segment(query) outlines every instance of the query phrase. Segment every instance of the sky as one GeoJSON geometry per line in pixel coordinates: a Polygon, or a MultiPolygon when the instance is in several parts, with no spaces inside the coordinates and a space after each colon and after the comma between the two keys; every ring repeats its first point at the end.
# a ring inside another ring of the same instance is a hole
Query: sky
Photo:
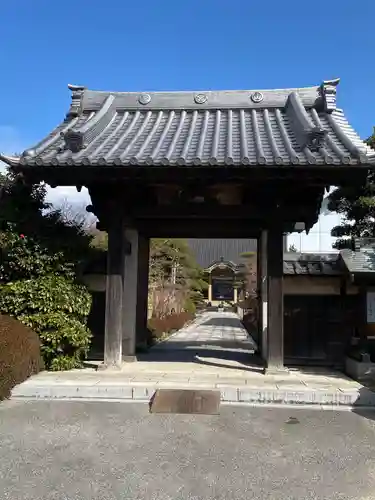
{"type": "MultiPolygon", "coordinates": [[[[351,124],[364,139],[371,135],[375,121],[375,74],[374,53],[375,31],[375,2],[371,0],[317,0],[310,2],[291,0],[234,0],[144,1],[110,0],[65,0],[59,3],[48,0],[14,0],[1,3],[0,12],[1,39],[0,64],[2,71],[0,82],[0,151],[4,153],[18,153],[31,146],[50,132],[64,117],[71,101],[67,83],[83,85],[91,89],[127,91],[238,89],[262,89],[319,85],[323,80],[341,77],[338,89],[338,105],[343,108],[351,124]]],[[[72,189],[51,190],[51,199],[73,196],[72,189]]],[[[88,194],[83,192],[80,199],[75,193],[72,199],[82,200],[88,194]]]]}

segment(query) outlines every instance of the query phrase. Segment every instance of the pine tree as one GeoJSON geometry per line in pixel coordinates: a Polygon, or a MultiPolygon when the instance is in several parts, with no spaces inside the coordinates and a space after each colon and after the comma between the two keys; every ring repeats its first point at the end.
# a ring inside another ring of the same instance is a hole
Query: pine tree
{"type": "MultiPolygon", "coordinates": [[[[339,249],[353,247],[353,238],[375,237],[375,173],[371,170],[367,176],[366,182],[361,186],[347,186],[338,188],[329,195],[328,200],[328,209],[343,216],[343,222],[339,225],[334,227],[331,232],[332,236],[338,238],[333,247],[339,249]]],[[[368,138],[366,142],[375,149],[375,128],[372,136],[368,138]]]]}

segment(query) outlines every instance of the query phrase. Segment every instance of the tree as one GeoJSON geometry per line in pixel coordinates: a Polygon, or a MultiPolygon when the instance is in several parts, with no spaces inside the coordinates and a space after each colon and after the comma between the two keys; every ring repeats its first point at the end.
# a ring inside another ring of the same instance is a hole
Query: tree
{"type": "MultiPolygon", "coordinates": [[[[371,237],[375,237],[375,175],[373,171],[369,171],[365,183],[360,186],[347,186],[338,188],[329,195],[328,200],[328,209],[343,216],[343,222],[332,229],[331,235],[338,238],[333,247],[339,249],[353,247],[353,238],[371,237]]],[[[375,148],[375,127],[373,135],[367,139],[366,143],[375,148]]]]}
{"type": "Polygon", "coordinates": [[[299,252],[298,251],[295,245],[294,244],[290,244],[292,245],[289,245],[288,252],[295,253],[299,252]]]}
{"type": "Polygon", "coordinates": [[[66,261],[73,263],[77,271],[85,261],[90,248],[92,237],[86,230],[83,220],[68,219],[62,210],[57,210],[50,204],[45,201],[46,193],[46,184],[26,184],[9,171],[5,174],[0,174],[0,230],[2,234],[24,235],[28,237],[29,241],[33,240],[41,247],[45,248],[49,255],[56,253],[64,255],[66,261]]]}
{"type": "Polygon", "coordinates": [[[258,283],[257,272],[257,252],[251,251],[241,253],[241,257],[245,259],[245,263],[244,272],[242,277],[244,286],[244,290],[247,296],[251,297],[255,297],[257,294],[258,283]]]}
{"type": "Polygon", "coordinates": [[[186,240],[182,239],[168,239],[156,238],[151,240],[150,249],[150,261],[149,284],[154,314],[159,315],[169,314],[172,309],[179,310],[185,309],[190,311],[194,311],[197,304],[203,301],[203,290],[208,286],[206,282],[203,278],[203,270],[197,265],[186,240]]]}
{"type": "Polygon", "coordinates": [[[92,237],[86,234],[83,223],[75,221],[68,221],[61,212],[45,202],[46,189],[45,185],[26,185],[9,172],[0,176],[0,250],[2,257],[0,264],[0,312],[13,316],[32,328],[38,333],[42,343],[42,351],[46,367],[54,370],[71,368],[79,366],[88,349],[91,335],[86,326],[86,319],[90,308],[91,298],[89,293],[79,280],[81,267],[92,250],[90,246],[92,237]]]}

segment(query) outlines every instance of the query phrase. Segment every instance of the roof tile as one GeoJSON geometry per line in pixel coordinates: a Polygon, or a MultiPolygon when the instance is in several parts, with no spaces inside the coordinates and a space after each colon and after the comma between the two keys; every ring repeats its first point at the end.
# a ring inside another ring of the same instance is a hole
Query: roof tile
{"type": "Polygon", "coordinates": [[[339,253],[315,254],[303,254],[295,252],[284,253],[284,275],[298,275],[321,276],[337,276],[342,274],[342,267],[339,253]]]}
{"type": "Polygon", "coordinates": [[[375,162],[375,152],[364,143],[348,124],[342,111],[336,108],[335,99],[337,80],[311,88],[258,91],[210,91],[197,93],[191,92],[157,92],[148,94],[92,91],[79,87],[72,87],[72,105],[65,121],[35,147],[25,151],[18,160],[2,157],[8,163],[18,162],[22,165],[166,165],[313,165],[368,164],[375,162]]]}

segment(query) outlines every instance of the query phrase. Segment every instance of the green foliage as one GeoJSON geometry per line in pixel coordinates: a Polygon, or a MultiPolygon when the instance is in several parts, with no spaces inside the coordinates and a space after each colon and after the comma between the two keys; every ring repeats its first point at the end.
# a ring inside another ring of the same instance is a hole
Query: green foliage
{"type": "Polygon", "coordinates": [[[57,311],[61,311],[71,315],[81,321],[88,315],[90,309],[91,301],[90,295],[84,286],[78,284],[68,280],[65,277],[56,275],[46,275],[31,279],[12,282],[0,286],[0,309],[5,310],[13,316],[17,317],[24,315],[34,314],[38,312],[49,313],[57,311]]]}
{"type": "Polygon", "coordinates": [[[66,369],[79,366],[89,347],[91,335],[85,324],[91,303],[91,297],[88,291],[82,286],[61,276],[47,275],[27,280],[16,281],[0,286],[0,310],[15,317],[38,333],[42,342],[42,352],[46,367],[50,369],[66,369]]]}
{"type": "MultiPolygon", "coordinates": [[[[339,249],[352,247],[354,238],[370,237],[375,237],[375,177],[374,173],[370,171],[367,176],[366,181],[361,185],[355,185],[340,187],[330,194],[328,200],[328,209],[338,213],[344,218],[343,223],[333,228],[331,232],[331,235],[338,238],[333,247],[339,249]]],[[[375,132],[366,142],[375,149],[375,132]]]]}
{"type": "Polygon", "coordinates": [[[41,351],[47,368],[54,370],[66,370],[82,366],[82,360],[87,354],[90,345],[91,333],[84,324],[77,319],[61,311],[56,312],[40,313],[27,316],[21,316],[20,320],[39,334],[42,344],[41,351]]]}
{"type": "Polygon", "coordinates": [[[84,286],[78,280],[81,267],[93,251],[91,247],[92,236],[85,233],[83,222],[67,221],[60,210],[54,211],[44,202],[46,193],[44,185],[24,185],[10,173],[0,176],[0,249],[2,256],[0,264],[0,312],[13,316],[33,329],[39,336],[42,343],[41,350],[47,368],[55,370],[72,368],[80,365],[88,350],[91,334],[86,326],[86,319],[89,313],[91,302],[91,296],[84,286]]]}
{"type": "Polygon", "coordinates": [[[49,252],[47,248],[42,246],[39,242],[32,238],[8,230],[0,234],[0,247],[2,250],[2,260],[0,263],[0,282],[9,282],[17,280],[26,280],[36,276],[42,276],[46,274],[60,274],[72,279],[75,275],[75,264],[65,261],[63,252],[49,252]]]}
{"type": "Polygon", "coordinates": [[[0,232],[12,233],[16,236],[22,235],[38,244],[39,248],[51,255],[55,254],[64,255],[64,262],[71,262],[74,270],[78,272],[92,250],[91,243],[93,236],[85,231],[84,222],[70,221],[66,220],[61,210],[53,210],[51,205],[45,202],[46,188],[43,184],[28,185],[23,183],[9,171],[6,175],[0,173],[0,232]]]}

